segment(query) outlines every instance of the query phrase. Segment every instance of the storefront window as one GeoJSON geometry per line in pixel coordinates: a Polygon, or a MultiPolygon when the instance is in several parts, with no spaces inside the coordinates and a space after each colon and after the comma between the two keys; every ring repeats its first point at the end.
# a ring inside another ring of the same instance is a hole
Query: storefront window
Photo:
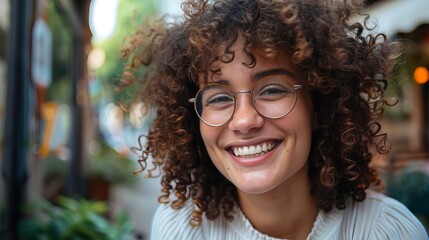
{"type": "Polygon", "coordinates": [[[70,160],[70,142],[71,112],[70,103],[71,99],[72,83],[71,75],[72,43],[73,36],[66,21],[65,16],[60,14],[56,5],[55,1],[37,1],[35,18],[32,33],[32,44],[31,77],[37,93],[37,122],[37,140],[40,147],[37,158],[29,159],[29,166],[32,166],[27,195],[30,202],[38,201],[40,197],[51,201],[57,196],[64,193],[67,171],[70,160]]]}

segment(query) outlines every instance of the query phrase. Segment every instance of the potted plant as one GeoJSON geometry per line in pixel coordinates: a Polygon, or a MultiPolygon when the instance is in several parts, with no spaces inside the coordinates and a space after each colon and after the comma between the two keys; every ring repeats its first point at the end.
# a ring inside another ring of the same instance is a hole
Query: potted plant
{"type": "Polygon", "coordinates": [[[113,149],[104,142],[100,142],[98,154],[93,154],[90,159],[89,164],[89,193],[91,198],[97,200],[108,200],[109,191],[110,185],[124,185],[131,186],[137,181],[133,174],[135,168],[134,163],[127,156],[120,153],[113,149]]]}
{"type": "Polygon", "coordinates": [[[41,239],[88,240],[100,240],[133,239],[132,232],[133,226],[125,215],[120,215],[112,222],[106,218],[107,207],[104,202],[90,201],[82,199],[80,200],[64,197],[59,197],[56,206],[45,200],[41,200],[29,208],[31,215],[20,221],[18,235],[20,239],[41,239]]]}

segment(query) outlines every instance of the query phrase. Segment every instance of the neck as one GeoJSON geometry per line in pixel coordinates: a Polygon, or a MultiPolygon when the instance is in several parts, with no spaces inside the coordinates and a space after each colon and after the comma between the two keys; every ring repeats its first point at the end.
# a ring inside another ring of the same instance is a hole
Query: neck
{"type": "MultiPolygon", "coordinates": [[[[278,238],[306,239],[310,232],[317,216],[318,211],[315,200],[310,193],[310,182],[307,174],[296,174],[306,177],[296,177],[302,179],[288,179],[275,189],[263,194],[249,194],[239,191],[238,192],[240,208],[255,228],[259,231],[270,236],[278,238]]],[[[300,171],[306,171],[305,167],[300,171]]]]}

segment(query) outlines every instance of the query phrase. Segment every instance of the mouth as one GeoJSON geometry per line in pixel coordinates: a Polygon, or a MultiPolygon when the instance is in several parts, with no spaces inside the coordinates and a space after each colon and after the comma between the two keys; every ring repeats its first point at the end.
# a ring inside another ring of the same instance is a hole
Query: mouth
{"type": "Polygon", "coordinates": [[[249,157],[247,158],[260,156],[267,153],[271,151],[278,146],[279,143],[274,141],[269,141],[271,142],[266,142],[254,145],[235,147],[229,147],[227,150],[235,156],[238,157],[249,157]]]}

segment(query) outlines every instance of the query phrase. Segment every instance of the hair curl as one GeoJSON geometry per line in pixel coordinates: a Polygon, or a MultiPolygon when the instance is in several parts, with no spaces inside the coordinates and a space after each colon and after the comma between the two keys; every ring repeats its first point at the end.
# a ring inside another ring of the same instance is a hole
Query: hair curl
{"type": "Polygon", "coordinates": [[[253,49],[263,49],[267,56],[274,56],[279,50],[291,54],[293,62],[299,66],[304,74],[305,85],[311,92],[317,124],[313,134],[308,173],[312,183],[312,192],[320,209],[328,211],[334,206],[340,209],[345,208],[345,199],[350,196],[357,202],[365,199],[365,189],[382,184],[375,169],[368,166],[372,156],[369,146],[375,144],[379,153],[387,153],[386,134],[380,132],[379,119],[387,102],[384,96],[388,76],[392,73],[395,59],[400,55],[401,47],[397,44],[388,42],[384,34],[373,35],[367,33],[367,24],[351,21],[360,6],[309,0],[190,0],[182,4],[184,18],[168,24],[164,18],[150,27],[145,26],[129,39],[123,49],[123,56],[130,60],[125,75],[132,76],[133,81],[126,80],[123,84],[143,83],[144,90],[138,100],[143,102],[150,108],[156,108],[156,117],[143,145],[132,150],[139,153],[140,172],[147,170],[149,176],[154,177],[156,169],[161,172],[162,195],[158,198],[161,203],[169,203],[171,196],[175,196],[170,206],[175,209],[181,208],[189,198],[193,201],[195,208],[190,223],[195,226],[200,225],[203,212],[208,219],[216,219],[222,212],[229,220],[237,197],[236,189],[213,165],[204,146],[199,130],[199,120],[187,99],[194,97],[198,89],[198,75],[203,73],[207,76],[220,70],[212,67],[214,61],[231,62],[235,57],[231,48],[240,35],[244,40],[244,50],[250,62],[244,64],[249,67],[256,66],[253,49]],[[147,169],[148,156],[152,157],[153,168],[147,169]],[[142,77],[138,75],[142,66],[147,74],[142,77]],[[217,56],[219,47],[223,47],[223,55],[217,56]]]}

